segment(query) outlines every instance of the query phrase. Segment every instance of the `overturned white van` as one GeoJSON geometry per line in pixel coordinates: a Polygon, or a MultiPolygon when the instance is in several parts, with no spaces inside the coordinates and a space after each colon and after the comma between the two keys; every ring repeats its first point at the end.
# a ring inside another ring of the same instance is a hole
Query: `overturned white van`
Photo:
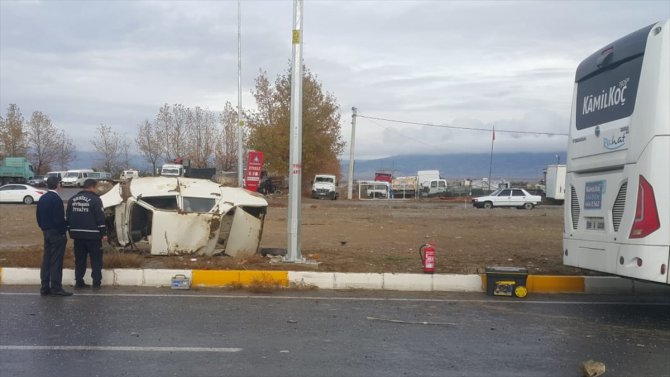
{"type": "Polygon", "coordinates": [[[222,253],[235,257],[252,255],[258,251],[268,202],[260,195],[240,188],[225,187],[209,180],[177,177],[145,177],[115,185],[112,189],[101,197],[104,206],[110,241],[124,247],[133,246],[139,249],[150,249],[151,255],[182,255],[186,254],[211,255],[222,253]]]}

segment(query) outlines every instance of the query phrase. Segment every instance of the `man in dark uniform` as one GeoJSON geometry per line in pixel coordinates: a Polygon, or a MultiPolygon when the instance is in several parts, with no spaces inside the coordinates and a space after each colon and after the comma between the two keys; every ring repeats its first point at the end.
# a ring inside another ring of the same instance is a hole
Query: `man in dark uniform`
{"type": "Polygon", "coordinates": [[[93,179],[87,179],[83,185],[83,189],[69,200],[66,213],[70,238],[74,239],[75,273],[75,288],[84,288],[90,286],[83,281],[87,265],[87,258],[90,254],[91,266],[91,276],[94,289],[100,288],[102,277],[102,269],[103,259],[101,245],[101,241],[107,240],[104,211],[102,202],[96,192],[97,181],[93,179]]]}
{"type": "Polygon", "coordinates": [[[36,213],[37,223],[43,232],[44,240],[44,251],[42,264],[40,272],[41,284],[40,294],[43,296],[49,295],[54,296],[69,296],[73,293],[64,290],[62,287],[62,279],[63,259],[67,241],[66,232],[66,224],[63,201],[57,191],[60,184],[58,177],[48,177],[47,182],[48,192],[41,197],[37,204],[36,213]]]}

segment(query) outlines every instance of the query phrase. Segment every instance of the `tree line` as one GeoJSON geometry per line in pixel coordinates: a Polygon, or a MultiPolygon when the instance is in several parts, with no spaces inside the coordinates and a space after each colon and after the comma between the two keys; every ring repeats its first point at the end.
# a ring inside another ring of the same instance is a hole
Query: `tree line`
{"type": "Polygon", "coordinates": [[[17,104],[10,104],[5,117],[0,116],[0,151],[3,156],[26,157],[32,164],[37,174],[43,174],[52,169],[60,169],[65,170],[71,162],[75,159],[76,149],[72,140],[65,131],[54,126],[49,117],[40,111],[34,111],[30,119],[26,122],[17,104]]]}
{"type": "MultiPolygon", "coordinates": [[[[252,91],[256,104],[256,110],[242,110],[244,121],[239,126],[237,108],[227,101],[222,112],[214,112],[197,106],[192,108],[179,104],[161,106],[153,119],[146,119],[136,127],[134,143],[139,153],[155,172],[160,163],[180,158],[188,161],[194,167],[215,167],[221,171],[236,171],[238,163],[238,127],[242,127],[243,142],[247,149],[263,151],[265,156],[265,170],[271,175],[287,176],[290,162],[290,97],[291,75],[290,67],[287,71],[278,75],[272,84],[265,71],[260,71],[252,91]]],[[[330,173],[340,175],[339,157],[344,147],[340,132],[339,106],[333,94],[324,91],[317,77],[305,68],[303,79],[303,112],[302,116],[303,138],[303,182],[305,187],[315,173],[330,173]]],[[[0,151],[7,156],[27,156],[39,175],[54,168],[65,169],[74,160],[76,151],[71,138],[62,130],[56,128],[45,114],[35,110],[29,122],[25,122],[17,105],[10,104],[5,118],[0,117],[0,151]]],[[[99,124],[91,143],[98,154],[100,163],[96,167],[112,173],[129,167],[132,143],[125,135],[105,124],[99,124]]]]}

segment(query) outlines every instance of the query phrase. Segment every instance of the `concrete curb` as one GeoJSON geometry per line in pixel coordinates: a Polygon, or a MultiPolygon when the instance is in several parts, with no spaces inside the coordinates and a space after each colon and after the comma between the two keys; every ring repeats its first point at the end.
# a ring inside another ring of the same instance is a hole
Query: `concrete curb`
{"type": "MultiPolygon", "coordinates": [[[[183,275],[189,279],[192,287],[224,287],[228,286],[287,287],[330,289],[345,289],[446,292],[486,292],[487,275],[424,274],[308,272],[298,271],[205,270],[150,269],[103,269],[103,285],[114,286],[171,287],[172,278],[176,275],[183,275]]],[[[643,282],[617,277],[599,277],[528,275],[526,285],[530,293],[576,293],[599,294],[670,294],[670,286],[643,282]]],[[[0,285],[40,285],[40,270],[36,268],[0,268],[0,285]]],[[[63,282],[66,287],[73,285],[75,272],[71,269],[63,269],[63,282]]]]}

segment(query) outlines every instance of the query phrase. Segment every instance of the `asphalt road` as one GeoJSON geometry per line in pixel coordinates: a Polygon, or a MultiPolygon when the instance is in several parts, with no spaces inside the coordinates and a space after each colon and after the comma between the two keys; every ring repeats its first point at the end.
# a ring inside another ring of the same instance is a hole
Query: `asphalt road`
{"type": "Polygon", "coordinates": [[[661,376],[670,374],[670,297],[640,296],[533,295],[523,300],[472,294],[301,291],[272,293],[266,295],[218,290],[177,291],[167,289],[105,288],[98,292],[86,291],[67,298],[38,296],[36,287],[0,286],[0,376],[389,376],[580,376],[579,364],[589,358],[604,362],[607,368],[606,376],[661,376]]]}

